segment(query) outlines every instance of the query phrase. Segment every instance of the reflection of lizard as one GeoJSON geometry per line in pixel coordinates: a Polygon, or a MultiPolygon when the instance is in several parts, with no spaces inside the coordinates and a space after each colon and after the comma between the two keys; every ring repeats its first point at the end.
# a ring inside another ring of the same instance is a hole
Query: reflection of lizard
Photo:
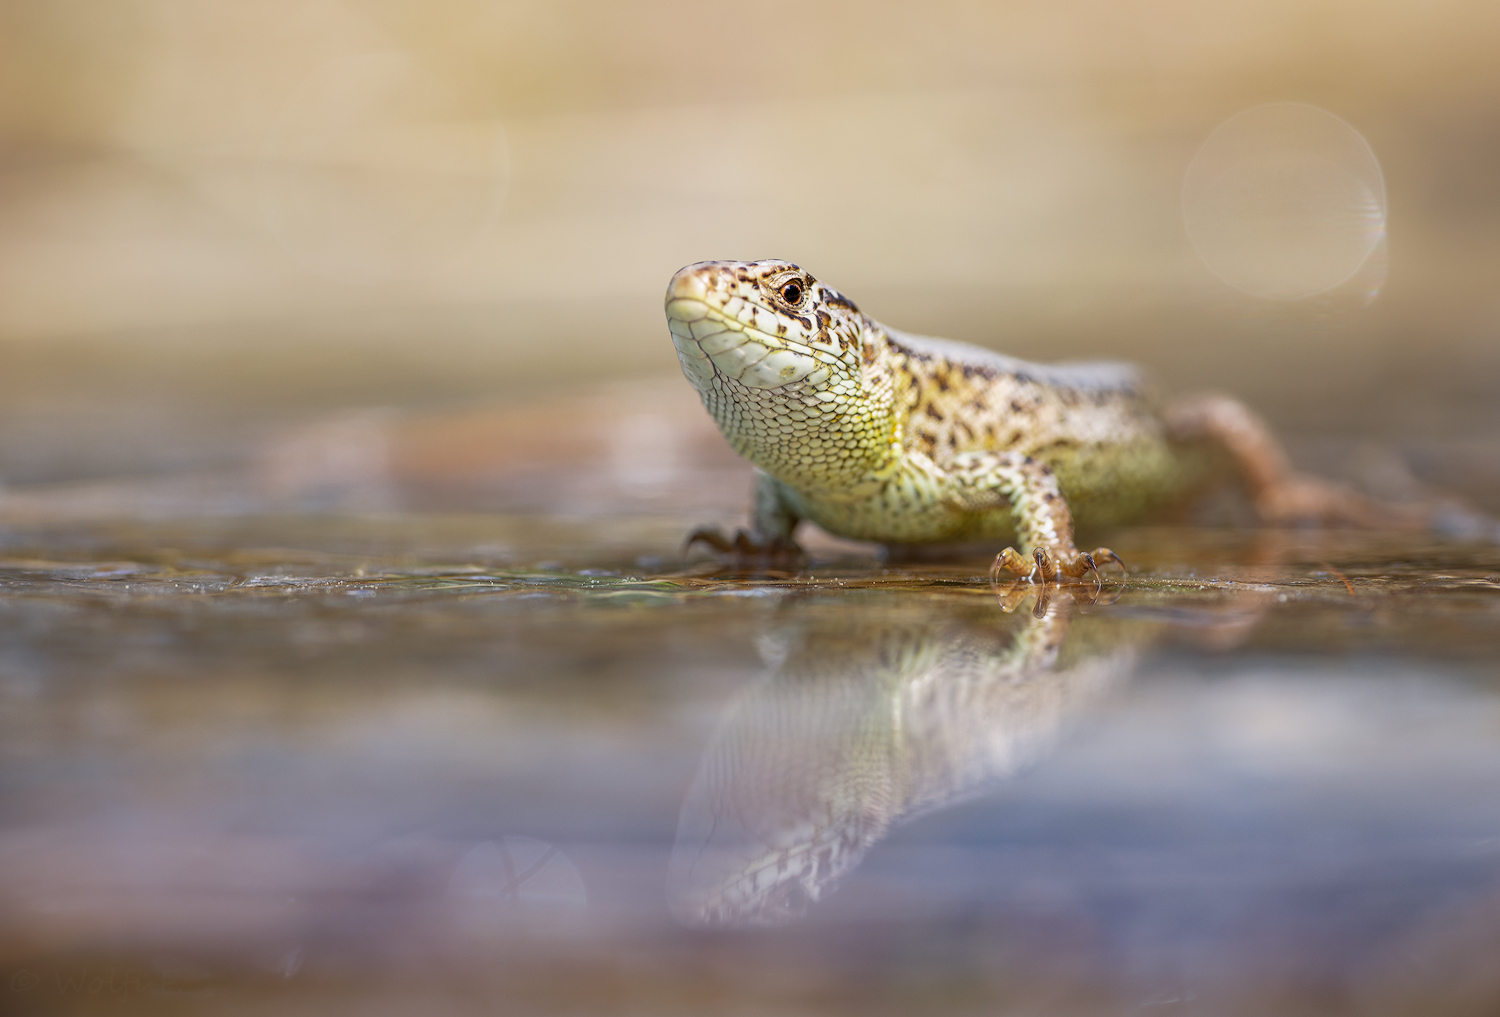
{"type": "Polygon", "coordinates": [[[683,369],[734,449],[765,472],[757,492],[752,531],[732,543],[716,532],[694,535],[724,551],[757,552],[792,549],[793,528],[805,518],[840,536],[898,544],[975,540],[1018,541],[997,558],[996,566],[1019,574],[1080,576],[1117,557],[1106,548],[1080,553],[1073,544],[1073,520],[1090,527],[1128,521],[1194,490],[1224,453],[1240,471],[1262,521],[1275,524],[1305,521],[1402,528],[1494,526],[1450,505],[1384,506],[1336,484],[1294,472],[1279,445],[1256,416],[1228,397],[1207,395],[1156,411],[1131,367],[1113,364],[1036,365],[968,345],[902,334],[865,317],[851,301],[789,262],[703,262],[678,271],[667,292],[666,316],[683,369]]]}
{"type": "Polygon", "coordinates": [[[730,708],[684,804],[668,876],[668,894],[675,915],[689,924],[770,924],[794,919],[836,886],[896,822],[983,792],[1046,752],[1069,715],[1124,676],[1135,659],[1132,634],[1103,619],[1089,619],[1094,630],[1069,632],[1071,604],[1064,597],[1025,617],[1010,639],[986,625],[913,619],[909,610],[866,617],[851,631],[845,619],[829,627],[806,621],[795,627],[777,672],[742,695],[730,708]]]}

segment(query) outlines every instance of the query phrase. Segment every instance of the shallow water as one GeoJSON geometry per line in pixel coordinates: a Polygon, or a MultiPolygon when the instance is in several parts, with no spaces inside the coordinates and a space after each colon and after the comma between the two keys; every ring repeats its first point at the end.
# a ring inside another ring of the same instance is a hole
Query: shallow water
{"type": "MultiPolygon", "coordinates": [[[[902,562],[810,533],[811,561],[777,572],[737,573],[679,550],[690,528],[738,523],[752,479],[682,376],[660,313],[662,285],[689,260],[746,255],[794,256],[886,323],[1042,361],[1128,359],[1170,394],[1228,390],[1267,417],[1299,467],[1397,502],[1446,491],[1500,516],[1500,242],[1494,4],[1089,5],[797,6],[795,16],[747,17],[741,6],[422,3],[251,5],[134,0],[123,4],[0,4],[0,1014],[581,1014],[1432,1015],[1500,1015],[1500,549],[1381,536],[1144,529],[1102,536],[1132,567],[1093,590],[992,589],[985,554],[902,562]],[[1291,132],[1271,99],[1311,103],[1355,135],[1291,132]]],[[[1250,514],[1230,497],[1201,517],[1225,525],[1250,514]]]]}
{"type": "Polygon", "coordinates": [[[1500,549],[1382,537],[1145,529],[1115,535],[1129,578],[1047,595],[989,584],[983,557],[895,565],[853,549],[825,549],[792,571],[745,573],[677,553],[686,517],[572,521],[522,516],[390,515],[12,526],[0,547],[5,800],[0,817],[0,945],[13,1012],[597,1012],[1492,1013],[1500,996],[1500,770],[1500,549]]]}

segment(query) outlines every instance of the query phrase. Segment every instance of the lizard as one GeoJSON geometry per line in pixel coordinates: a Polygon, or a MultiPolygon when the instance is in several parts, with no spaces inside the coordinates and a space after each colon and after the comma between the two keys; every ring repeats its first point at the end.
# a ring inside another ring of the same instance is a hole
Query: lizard
{"type": "Polygon", "coordinates": [[[1042,587],[1035,612],[998,632],[985,616],[960,612],[936,622],[900,606],[861,612],[853,623],[842,615],[833,623],[804,608],[775,628],[769,641],[772,671],[731,701],[684,801],[667,875],[668,903],[676,919],[688,925],[775,925],[797,920],[834,890],[896,825],[992,791],[1048,754],[1072,719],[1127,680],[1154,625],[1139,618],[1111,620],[1095,616],[1074,627],[1074,604],[1066,597],[1049,599],[1042,587]]]}
{"type": "Polygon", "coordinates": [[[698,529],[688,539],[740,556],[797,553],[793,530],[805,519],[840,537],[898,545],[991,541],[1011,544],[995,556],[992,577],[1008,572],[1031,579],[1080,579],[1106,563],[1124,564],[1109,547],[1081,551],[1074,543],[1074,523],[1091,530],[1134,521],[1203,487],[1227,461],[1243,480],[1258,518],[1268,526],[1304,523],[1477,532],[1476,514],[1448,503],[1386,505],[1344,485],[1298,472],[1264,421],[1244,404],[1226,395],[1204,394],[1159,404],[1136,367],[1108,362],[1036,364],[961,342],[904,333],[865,316],[853,301],[790,261],[702,261],[679,270],[668,285],[664,310],[681,368],[732,447],[759,469],[750,529],[729,540],[718,530],[698,529]]]}

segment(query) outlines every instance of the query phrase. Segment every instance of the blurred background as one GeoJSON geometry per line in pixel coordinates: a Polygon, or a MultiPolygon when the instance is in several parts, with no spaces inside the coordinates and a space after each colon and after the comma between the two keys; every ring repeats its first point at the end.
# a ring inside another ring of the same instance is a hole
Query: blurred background
{"type": "MultiPolygon", "coordinates": [[[[905,566],[800,534],[813,557],[796,575],[746,575],[679,553],[691,525],[733,525],[750,480],[680,374],[660,306],[671,273],[699,259],[794,259],[888,324],[1045,360],[1105,357],[1141,362],[1166,392],[1222,388],[1264,411],[1305,467],[1408,488],[1413,474],[1500,514],[1500,5],[1469,0],[1083,0],[896,3],[520,0],[0,0],[0,1010],[28,1014],[324,1013],[982,1013],[1490,1017],[1500,1011],[1500,657],[1500,548],[1370,535],[1139,528],[1109,538],[1132,567],[1127,601],[1078,608],[1058,673],[1100,677],[1026,775],[893,826],[827,908],[781,934],[683,929],[668,911],[669,857],[698,772],[714,773],[716,739],[768,702],[818,721],[799,695],[833,689],[823,724],[764,757],[825,782],[843,731],[886,730],[892,689],[963,689],[963,671],[890,676],[865,656],[919,663],[965,647],[1009,688],[1014,646],[1045,647],[1071,610],[1004,613],[984,579],[985,559],[905,566]]],[[[1002,735],[1047,727],[995,702],[914,693],[1002,735]]],[[[942,722],[901,713],[938,745],[962,744],[942,722]]]]}
{"type": "MultiPolygon", "coordinates": [[[[559,445],[536,407],[555,396],[594,410],[599,421],[633,420],[632,447],[705,424],[677,370],[659,307],[665,281],[682,264],[710,258],[787,258],[803,264],[889,324],[1045,359],[1105,356],[1141,361],[1169,391],[1209,386],[1244,395],[1286,432],[1303,461],[1331,470],[1362,440],[1397,450],[1412,468],[1492,506],[1500,502],[1500,288],[1500,74],[1493,65],[1500,10],[1483,2],[935,2],[928,4],[322,0],[244,4],[203,0],[5,0],[0,5],[0,479],[8,488],[255,467],[262,487],[300,498],[312,478],[366,492],[391,476],[450,486],[475,505],[497,503],[497,472],[564,453],[609,458],[598,437],[559,445]]],[[[732,468],[711,429],[696,432],[697,467],[732,468]]],[[[624,454],[623,478],[664,470],[624,454]]]]}

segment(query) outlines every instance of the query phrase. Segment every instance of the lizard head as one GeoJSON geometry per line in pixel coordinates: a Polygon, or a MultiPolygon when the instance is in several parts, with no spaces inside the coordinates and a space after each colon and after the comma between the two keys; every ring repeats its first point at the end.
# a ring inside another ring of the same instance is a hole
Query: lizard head
{"type": "Polygon", "coordinates": [[[736,451],[779,478],[801,487],[833,485],[866,472],[888,451],[890,436],[890,386],[871,371],[876,357],[873,326],[850,300],[793,263],[769,260],[753,262],[713,261],[686,266],[673,277],[666,295],[666,316],[682,368],[736,451]]]}

